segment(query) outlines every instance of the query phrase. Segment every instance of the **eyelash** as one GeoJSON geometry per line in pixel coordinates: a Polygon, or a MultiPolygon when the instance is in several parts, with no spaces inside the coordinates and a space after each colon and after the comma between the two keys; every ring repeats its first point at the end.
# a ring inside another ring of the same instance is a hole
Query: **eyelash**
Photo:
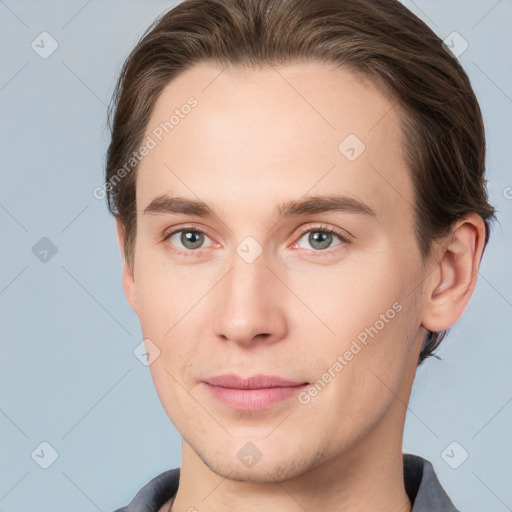
{"type": "Polygon", "coordinates": [[[339,239],[341,243],[331,248],[320,250],[313,250],[315,249],[306,250],[302,249],[307,253],[307,257],[315,257],[334,254],[340,250],[340,246],[347,245],[351,243],[347,236],[344,235],[341,231],[330,226],[320,225],[321,226],[310,227],[306,228],[299,233],[297,240],[298,241],[293,243],[296,244],[306,233],[317,232],[326,233],[334,235],[339,239]]]}
{"type": "MultiPolygon", "coordinates": [[[[352,242],[340,231],[327,225],[322,225],[320,226],[306,228],[300,232],[294,245],[307,233],[314,232],[320,232],[334,235],[339,238],[341,243],[336,245],[334,249],[313,250],[303,250],[309,255],[306,257],[316,257],[322,255],[337,253],[336,247],[349,244],[352,242]]],[[[199,233],[209,237],[207,233],[200,229],[193,226],[185,226],[169,232],[164,235],[163,241],[167,241],[174,235],[177,233],[191,231],[189,232],[199,233]]],[[[201,256],[201,248],[197,249],[192,249],[186,250],[173,247],[172,252],[189,257],[197,257],[201,256]]]]}
{"type": "MultiPolygon", "coordinates": [[[[177,233],[191,231],[189,232],[199,233],[204,235],[208,237],[207,233],[202,230],[197,228],[194,226],[185,226],[175,230],[169,232],[164,235],[163,242],[165,242],[170,239],[173,235],[177,233]]],[[[201,249],[191,250],[192,249],[187,250],[178,248],[169,249],[173,252],[187,257],[197,257],[201,255],[201,249]]]]}

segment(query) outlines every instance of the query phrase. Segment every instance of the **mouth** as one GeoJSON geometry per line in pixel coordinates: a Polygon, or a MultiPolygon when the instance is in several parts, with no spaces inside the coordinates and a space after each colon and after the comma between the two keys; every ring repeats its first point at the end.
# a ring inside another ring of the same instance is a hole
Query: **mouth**
{"type": "Polygon", "coordinates": [[[280,387],[293,387],[308,384],[308,382],[290,380],[277,376],[273,376],[260,374],[245,378],[240,377],[234,374],[225,374],[208,378],[205,382],[211,385],[225,388],[238,389],[262,389],[280,387]]]}
{"type": "Polygon", "coordinates": [[[242,378],[231,374],[212,377],[203,382],[206,386],[212,397],[231,408],[239,410],[253,411],[267,409],[274,405],[285,400],[291,401],[301,390],[306,388],[309,384],[308,382],[295,381],[275,376],[261,375],[257,375],[247,378],[242,378]]]}

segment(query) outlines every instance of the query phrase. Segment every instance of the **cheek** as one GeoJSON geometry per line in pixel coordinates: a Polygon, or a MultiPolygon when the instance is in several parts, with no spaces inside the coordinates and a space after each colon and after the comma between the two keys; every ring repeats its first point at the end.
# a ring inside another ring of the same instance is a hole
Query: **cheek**
{"type": "Polygon", "coordinates": [[[355,337],[361,332],[378,322],[379,330],[382,330],[382,322],[394,318],[399,308],[395,303],[403,301],[403,283],[404,277],[393,269],[383,254],[374,259],[363,258],[348,260],[332,266],[316,265],[300,265],[288,275],[290,288],[295,291],[309,309],[319,317],[330,331],[330,344],[334,335],[342,342],[355,337]],[[384,314],[384,320],[380,319],[384,314]]]}
{"type": "Polygon", "coordinates": [[[170,374],[184,384],[184,371],[194,362],[194,352],[198,346],[201,323],[206,321],[203,308],[207,301],[207,292],[213,285],[215,276],[210,276],[190,266],[172,266],[161,258],[153,257],[148,253],[146,259],[139,258],[140,267],[136,279],[136,289],[138,305],[138,315],[143,336],[153,341],[160,351],[159,359],[149,366],[156,385],[160,383],[164,386],[169,386],[170,374]]]}
{"type": "Polygon", "coordinates": [[[309,266],[307,271],[297,271],[289,275],[290,282],[315,316],[302,309],[295,311],[290,321],[296,326],[296,332],[316,332],[314,344],[305,344],[304,349],[314,346],[310,367],[318,379],[329,370],[336,375],[333,389],[337,389],[343,397],[340,403],[359,409],[381,401],[386,389],[382,381],[391,385],[397,385],[411,356],[410,343],[420,325],[419,316],[410,283],[414,270],[397,259],[396,255],[381,253],[370,259],[352,260],[336,267],[318,266],[309,266]]]}
{"type": "Polygon", "coordinates": [[[166,412],[173,423],[177,424],[187,415],[190,404],[190,383],[189,374],[194,375],[198,373],[196,368],[192,368],[197,361],[198,332],[195,332],[198,320],[194,306],[197,301],[187,293],[178,294],[175,290],[164,286],[161,279],[156,279],[145,283],[140,292],[140,301],[139,318],[143,337],[148,338],[158,347],[159,355],[149,366],[155,389],[166,412]]]}
{"type": "Polygon", "coordinates": [[[136,285],[136,295],[138,307],[138,314],[144,334],[150,337],[162,338],[170,334],[178,322],[186,321],[187,316],[204,294],[205,282],[209,282],[208,277],[198,271],[194,267],[186,265],[180,266],[172,265],[165,259],[165,255],[160,251],[154,255],[151,251],[140,251],[135,281],[136,285]]]}

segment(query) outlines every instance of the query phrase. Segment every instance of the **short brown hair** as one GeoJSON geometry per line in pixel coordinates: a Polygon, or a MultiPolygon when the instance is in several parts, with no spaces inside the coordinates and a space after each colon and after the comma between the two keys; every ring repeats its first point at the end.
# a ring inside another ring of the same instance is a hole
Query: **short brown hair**
{"type": "MultiPolygon", "coordinates": [[[[304,61],[316,61],[343,66],[368,78],[393,98],[401,113],[405,152],[415,192],[415,233],[424,263],[431,254],[432,241],[448,234],[454,222],[470,212],[479,214],[485,224],[485,249],[496,210],[488,203],[485,175],[485,136],[481,111],[467,75],[455,57],[448,52],[437,35],[397,0],[186,0],[165,13],[148,28],[125,62],[118,79],[108,114],[111,136],[106,165],[106,187],[109,211],[123,222],[125,229],[125,259],[133,270],[136,229],[136,176],[138,164],[129,158],[141,144],[155,102],[165,86],[192,65],[206,61],[221,66],[252,70],[260,67],[304,61]],[[129,160],[132,167],[116,184],[117,173],[129,160]]],[[[432,354],[449,331],[435,332],[427,331],[418,364],[432,354]]]]}

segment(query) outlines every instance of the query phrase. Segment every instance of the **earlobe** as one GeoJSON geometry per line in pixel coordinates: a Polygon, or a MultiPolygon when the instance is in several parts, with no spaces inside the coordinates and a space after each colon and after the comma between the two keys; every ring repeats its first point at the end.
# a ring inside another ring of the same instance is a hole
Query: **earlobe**
{"type": "Polygon", "coordinates": [[[122,277],[122,284],[124,292],[128,302],[136,314],[137,312],[135,282],[134,273],[126,261],[125,252],[125,227],[119,218],[116,218],[118,241],[123,262],[122,277]]]}
{"type": "Polygon", "coordinates": [[[425,291],[425,300],[422,317],[422,326],[431,331],[436,332],[445,330],[453,326],[461,316],[467,305],[475,288],[478,277],[478,270],[482,254],[485,237],[485,228],[482,218],[476,214],[471,214],[456,222],[451,232],[441,244],[436,256],[436,267],[427,281],[425,291]]]}

